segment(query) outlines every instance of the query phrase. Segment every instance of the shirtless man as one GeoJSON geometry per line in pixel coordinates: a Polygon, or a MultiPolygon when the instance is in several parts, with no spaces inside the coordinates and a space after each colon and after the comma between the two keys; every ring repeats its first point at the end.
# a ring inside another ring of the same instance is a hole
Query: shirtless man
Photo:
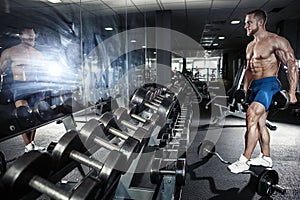
{"type": "MultiPolygon", "coordinates": [[[[10,87],[12,88],[13,96],[16,108],[23,106],[29,106],[28,99],[32,101],[32,97],[30,97],[34,89],[32,83],[37,82],[37,66],[41,66],[42,59],[42,55],[39,51],[34,48],[35,42],[35,33],[33,28],[23,28],[21,31],[19,36],[21,40],[21,43],[17,45],[3,51],[0,60],[0,70],[1,74],[6,71],[11,71],[12,75],[13,82],[10,87]]],[[[25,143],[25,152],[32,150],[39,150],[43,149],[34,144],[35,130],[32,130],[31,132],[22,134],[23,139],[25,143]]]]}
{"type": "Polygon", "coordinates": [[[265,26],[266,20],[266,13],[261,10],[255,10],[250,12],[246,15],[244,28],[247,30],[247,36],[254,36],[254,40],[249,43],[246,50],[246,56],[247,62],[243,88],[247,93],[247,91],[251,83],[252,87],[252,90],[249,96],[249,107],[246,114],[246,122],[247,130],[245,136],[245,149],[239,160],[228,166],[228,169],[233,173],[239,173],[248,170],[252,164],[266,167],[272,167],[273,164],[270,155],[270,136],[266,125],[266,119],[273,95],[281,89],[281,85],[277,78],[277,73],[280,63],[288,67],[288,78],[290,85],[289,93],[290,97],[290,103],[296,103],[297,101],[295,94],[298,82],[298,68],[293,50],[286,39],[273,33],[266,31],[265,26]],[[250,158],[256,146],[257,142],[259,142],[261,151],[260,155],[253,159],[250,158]]]}

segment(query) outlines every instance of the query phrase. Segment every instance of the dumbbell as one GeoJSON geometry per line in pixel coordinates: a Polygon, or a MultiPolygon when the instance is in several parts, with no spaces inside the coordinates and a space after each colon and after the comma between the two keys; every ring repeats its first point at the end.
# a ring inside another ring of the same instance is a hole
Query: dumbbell
{"type": "Polygon", "coordinates": [[[121,146],[116,145],[111,143],[107,140],[102,138],[104,134],[105,136],[105,132],[101,126],[95,131],[88,133],[86,130],[85,124],[79,132],[79,136],[85,146],[86,146],[86,144],[91,147],[91,144],[99,145],[99,146],[112,151],[113,150],[118,151],[125,155],[128,161],[132,159],[139,153],[141,146],[138,140],[134,139],[133,137],[129,136],[124,141],[121,146]]]}
{"type": "Polygon", "coordinates": [[[35,124],[36,120],[36,116],[32,109],[28,106],[20,106],[13,110],[12,115],[12,116],[16,118],[20,124],[21,127],[24,128],[29,128],[33,126],[35,124]]]}
{"type": "Polygon", "coordinates": [[[90,177],[86,177],[78,186],[72,193],[64,190],[56,186],[51,182],[45,179],[49,176],[51,169],[51,156],[46,153],[42,153],[38,151],[30,151],[17,159],[7,171],[2,178],[3,183],[5,187],[7,193],[10,197],[10,199],[14,198],[17,199],[21,198],[24,194],[28,193],[32,188],[39,192],[45,194],[53,199],[67,200],[68,199],[87,199],[95,196],[99,189],[101,190],[102,182],[90,177]]]}
{"type": "Polygon", "coordinates": [[[107,113],[103,113],[98,120],[99,120],[101,126],[105,133],[110,133],[125,140],[127,140],[129,137],[133,139],[131,140],[138,140],[140,143],[144,138],[147,134],[147,130],[146,130],[140,127],[137,127],[136,131],[134,131],[134,135],[132,136],[125,132],[120,130],[114,117],[114,114],[110,112],[105,112],[107,113]]]}
{"type": "Polygon", "coordinates": [[[164,157],[166,153],[167,154],[171,154],[176,156],[176,158],[186,158],[187,145],[187,141],[183,139],[184,140],[179,140],[177,144],[167,144],[162,148],[156,151],[156,157],[164,157]]]}
{"type": "Polygon", "coordinates": [[[280,110],[284,110],[288,108],[290,100],[290,97],[287,91],[285,90],[281,90],[275,94],[272,99],[272,107],[273,105],[276,109],[280,110]]]}
{"type": "Polygon", "coordinates": [[[56,108],[56,106],[50,106],[47,101],[42,100],[35,102],[35,103],[33,107],[33,111],[39,118],[40,119],[45,122],[51,120],[54,116],[54,110],[52,110],[56,108]]]}
{"type": "Polygon", "coordinates": [[[151,183],[155,184],[159,184],[163,175],[173,175],[176,177],[175,180],[177,186],[180,186],[185,185],[186,173],[186,159],[181,158],[177,159],[158,158],[154,158],[152,161],[151,167],[150,176],[151,183]],[[162,162],[170,162],[170,166],[169,164],[165,164],[162,162]]]}
{"type": "Polygon", "coordinates": [[[157,104],[151,101],[148,97],[148,92],[147,90],[143,88],[140,88],[136,90],[136,91],[133,95],[130,101],[130,105],[133,105],[140,109],[137,110],[144,110],[144,107],[147,107],[155,111],[161,118],[162,119],[167,119],[171,111],[172,107],[173,101],[171,97],[164,98],[160,104],[157,104]]]}
{"type": "MultiPolygon", "coordinates": [[[[130,120],[134,118],[129,114],[127,109],[123,107],[119,107],[113,113],[117,120],[117,123],[120,123],[120,125],[123,125],[130,129],[135,131],[138,130],[139,127],[132,123],[130,123],[130,120]]],[[[148,133],[152,133],[152,132],[155,128],[157,126],[156,124],[159,118],[157,117],[153,117],[152,119],[145,121],[141,127],[147,131],[148,133]]]]}
{"type": "Polygon", "coordinates": [[[246,91],[242,89],[237,89],[239,90],[236,90],[234,94],[234,98],[237,103],[241,103],[242,104],[246,103],[247,99],[246,98],[246,91]]]}
{"type": "Polygon", "coordinates": [[[126,160],[125,156],[121,153],[117,151],[111,151],[106,159],[104,163],[97,160],[93,159],[86,155],[80,152],[83,148],[83,143],[82,143],[77,131],[71,130],[62,136],[56,145],[52,152],[53,168],[55,169],[59,169],[66,165],[71,159],[76,161],[81,164],[85,165],[92,168],[99,172],[99,176],[103,183],[106,183],[111,174],[116,172],[114,171],[120,169],[120,168],[126,160]]]}

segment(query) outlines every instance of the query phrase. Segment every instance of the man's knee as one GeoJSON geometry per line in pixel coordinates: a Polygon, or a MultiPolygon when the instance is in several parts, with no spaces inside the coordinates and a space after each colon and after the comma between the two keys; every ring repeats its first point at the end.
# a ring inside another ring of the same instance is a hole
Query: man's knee
{"type": "Polygon", "coordinates": [[[247,122],[250,123],[255,123],[257,124],[259,122],[260,118],[264,116],[265,112],[264,106],[258,103],[255,102],[251,104],[247,110],[246,117],[247,115],[247,122]]]}

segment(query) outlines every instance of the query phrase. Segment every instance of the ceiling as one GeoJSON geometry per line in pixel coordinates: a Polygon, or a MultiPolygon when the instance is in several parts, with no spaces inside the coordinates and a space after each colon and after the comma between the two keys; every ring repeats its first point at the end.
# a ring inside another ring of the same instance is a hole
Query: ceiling
{"type": "MultiPolygon", "coordinates": [[[[0,44],[5,43],[4,36],[8,31],[12,32],[18,21],[22,21],[23,18],[40,20],[41,15],[51,17],[48,12],[51,7],[56,10],[55,14],[68,21],[68,17],[70,13],[78,15],[86,15],[98,17],[112,15],[127,22],[122,24],[128,28],[147,26],[155,26],[155,11],[171,10],[171,19],[172,29],[184,33],[203,45],[205,49],[219,49],[226,50],[244,48],[246,44],[252,38],[247,38],[243,27],[245,14],[250,10],[260,8],[266,10],[269,16],[267,26],[268,29],[275,32],[278,24],[283,20],[300,18],[300,0],[61,0],[63,3],[54,4],[44,0],[0,0],[0,30],[2,34],[0,40],[0,44]],[[233,20],[240,20],[241,24],[233,25],[229,24],[233,20]],[[218,36],[223,36],[226,38],[219,41],[218,36]]],[[[98,23],[108,23],[103,20],[98,23]]],[[[55,21],[51,23],[59,23],[55,21]]]]}

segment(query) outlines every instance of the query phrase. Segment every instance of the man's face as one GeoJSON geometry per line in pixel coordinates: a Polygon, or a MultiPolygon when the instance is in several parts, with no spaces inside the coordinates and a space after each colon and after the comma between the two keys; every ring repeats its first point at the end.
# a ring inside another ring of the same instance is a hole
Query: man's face
{"type": "Polygon", "coordinates": [[[245,28],[247,32],[247,36],[252,36],[257,32],[259,28],[258,26],[258,22],[256,18],[255,19],[254,14],[248,14],[250,15],[246,15],[244,28],[245,28]]]}
{"type": "Polygon", "coordinates": [[[21,34],[20,37],[20,38],[22,42],[23,43],[30,46],[34,46],[35,44],[35,33],[33,29],[24,29],[21,34]]]}

